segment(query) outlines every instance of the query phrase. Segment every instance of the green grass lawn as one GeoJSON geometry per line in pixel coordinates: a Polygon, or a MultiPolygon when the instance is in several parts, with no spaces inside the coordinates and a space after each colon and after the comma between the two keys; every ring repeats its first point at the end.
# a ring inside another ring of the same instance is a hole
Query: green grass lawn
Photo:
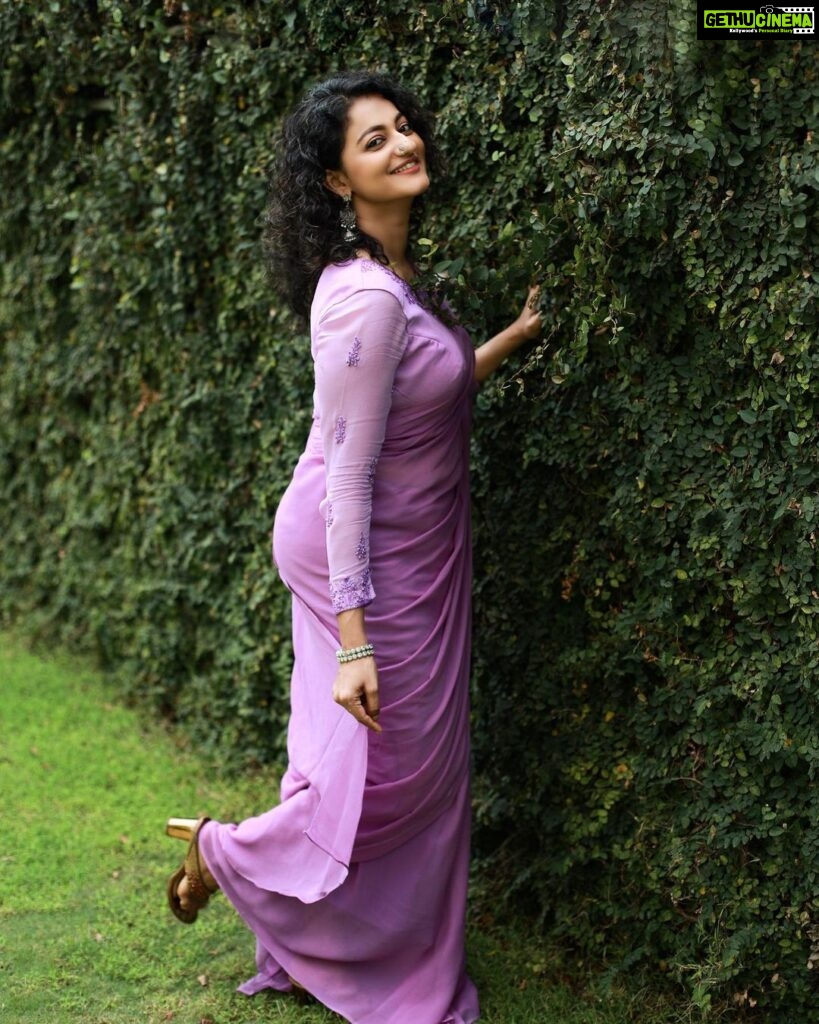
{"type": "MultiPolygon", "coordinates": [[[[224,899],[217,896],[193,928],[179,924],[165,908],[165,880],[181,859],[185,846],[163,836],[164,820],[169,814],[194,815],[207,812],[223,820],[240,818],[275,802],[278,780],[270,773],[228,780],[157,727],[148,727],[136,713],[118,704],[101,676],[62,656],[37,657],[7,634],[0,636],[0,1024],[217,1024],[283,1022],[339,1024],[340,1018],[316,1005],[300,1006],[292,997],[267,994],[248,999],[235,993],[236,985],[254,973],[252,937],[224,899]]],[[[484,927],[470,928],[469,968],[481,992],[485,1024],[654,1024],[675,1019],[658,999],[634,992],[610,992],[577,975],[567,982],[556,951],[506,930],[484,927]]]]}

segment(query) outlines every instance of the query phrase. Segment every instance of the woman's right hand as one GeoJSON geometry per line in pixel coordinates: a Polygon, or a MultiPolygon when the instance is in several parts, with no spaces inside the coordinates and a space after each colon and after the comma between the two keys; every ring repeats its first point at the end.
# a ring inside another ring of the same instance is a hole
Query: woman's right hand
{"type": "Polygon", "coordinates": [[[366,727],[379,734],[382,730],[377,720],[380,712],[379,702],[378,674],[374,657],[370,656],[341,664],[333,686],[333,697],[335,701],[366,727]]]}

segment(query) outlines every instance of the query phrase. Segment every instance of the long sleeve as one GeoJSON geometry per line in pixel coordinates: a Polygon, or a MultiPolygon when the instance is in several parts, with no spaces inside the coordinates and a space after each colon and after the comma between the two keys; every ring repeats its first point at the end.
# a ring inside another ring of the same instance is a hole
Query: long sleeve
{"type": "Polygon", "coordinates": [[[335,612],[368,605],[375,597],[369,562],[369,546],[373,483],[391,406],[394,377],[407,342],[407,321],[399,300],[385,289],[360,289],[329,308],[320,320],[314,336],[316,410],[319,416],[326,471],[326,501],[323,512],[326,520],[330,594],[335,612]]]}

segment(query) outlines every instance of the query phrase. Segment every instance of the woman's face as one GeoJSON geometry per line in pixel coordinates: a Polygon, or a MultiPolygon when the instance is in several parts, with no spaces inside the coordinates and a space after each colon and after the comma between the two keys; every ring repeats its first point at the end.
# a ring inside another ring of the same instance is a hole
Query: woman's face
{"type": "Polygon", "coordinates": [[[430,186],[426,167],[424,143],[406,117],[388,100],[378,95],[358,97],[348,108],[347,123],[339,170],[327,172],[326,180],[329,187],[339,195],[352,194],[356,211],[361,212],[363,207],[390,203],[411,201],[430,186]]]}

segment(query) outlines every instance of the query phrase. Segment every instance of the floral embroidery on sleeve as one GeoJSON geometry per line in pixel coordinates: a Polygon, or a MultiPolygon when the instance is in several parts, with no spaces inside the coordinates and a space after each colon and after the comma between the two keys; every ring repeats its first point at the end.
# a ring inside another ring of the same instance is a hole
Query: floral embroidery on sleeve
{"type": "Polygon", "coordinates": [[[344,416],[339,416],[336,422],[334,436],[336,444],[343,444],[346,438],[346,420],[344,416]]]}
{"type": "Polygon", "coordinates": [[[361,344],[360,337],[356,336],[348,354],[346,360],[347,367],[358,367],[360,362],[361,344]]]}
{"type": "Polygon", "coordinates": [[[363,561],[367,560],[369,554],[367,541],[363,533],[360,536],[356,551],[356,556],[359,561],[363,561]]]}
{"type": "Polygon", "coordinates": [[[366,568],[359,573],[330,582],[330,591],[333,608],[336,613],[365,605],[372,601],[375,596],[371,581],[369,568],[366,568]]]}

